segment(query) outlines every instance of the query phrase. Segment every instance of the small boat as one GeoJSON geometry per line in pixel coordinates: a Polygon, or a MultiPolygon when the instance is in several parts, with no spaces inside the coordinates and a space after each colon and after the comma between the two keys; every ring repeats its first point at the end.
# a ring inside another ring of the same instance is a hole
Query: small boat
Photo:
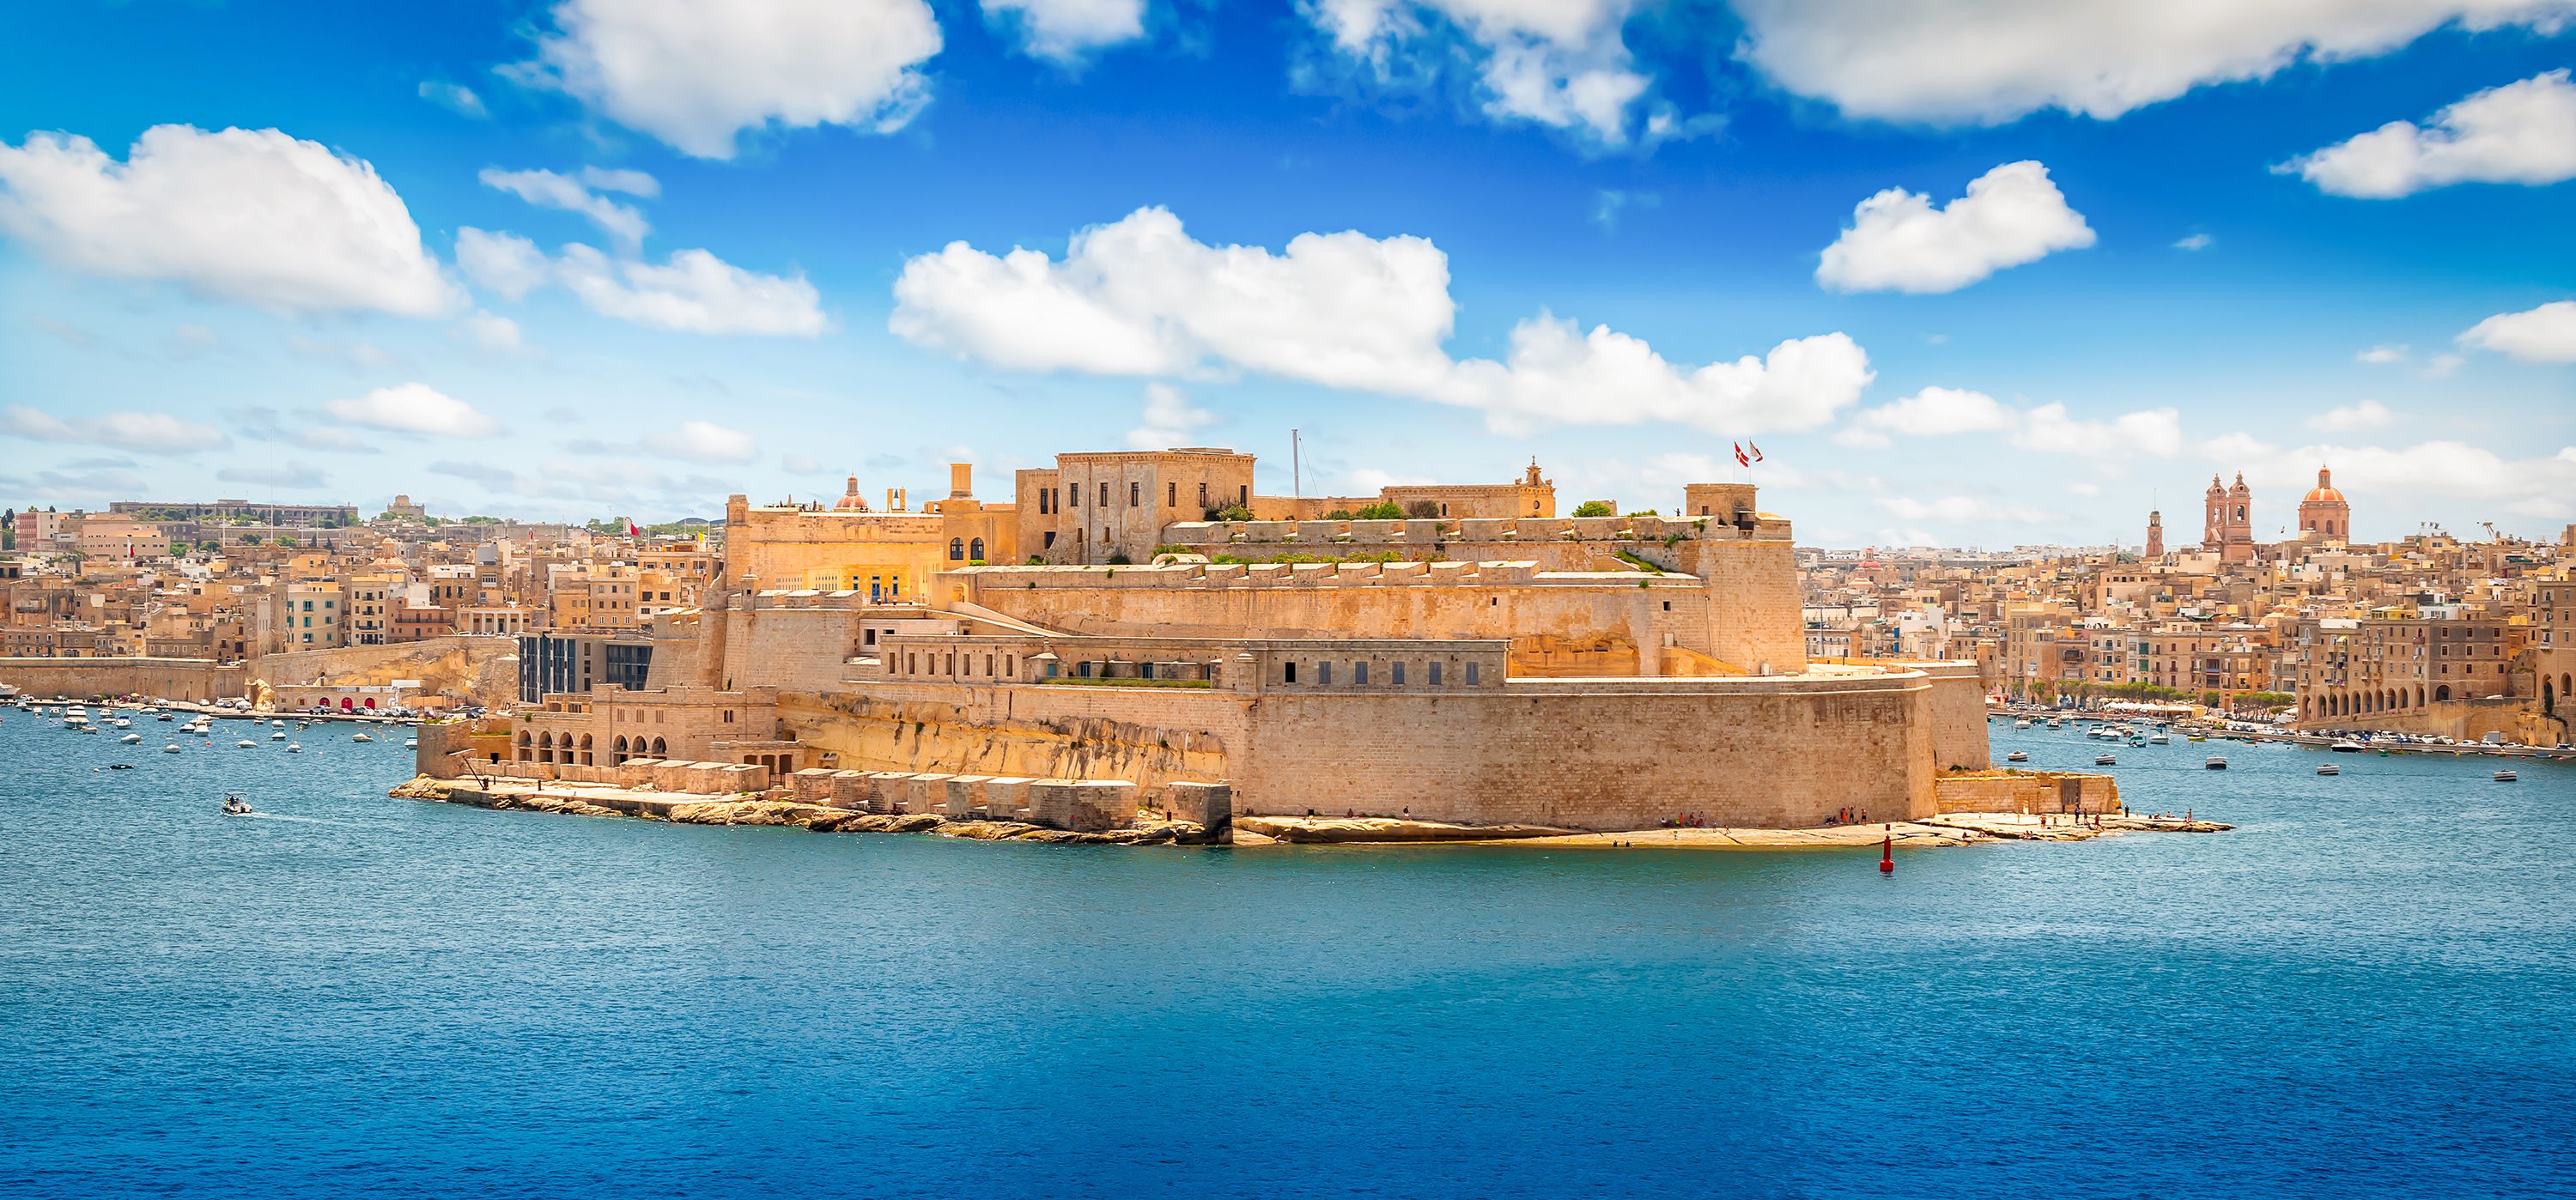
{"type": "Polygon", "coordinates": [[[2518,774],[2512,769],[2501,769],[2493,772],[2492,779],[2497,782],[2514,782],[2518,780],[2518,774]]]}
{"type": "Polygon", "coordinates": [[[128,733],[119,740],[123,744],[138,744],[143,740],[140,734],[128,733]]]}
{"type": "Polygon", "coordinates": [[[2033,724],[2028,720],[2016,720],[2013,726],[2014,730],[2028,730],[2033,724]]]}
{"type": "Polygon", "coordinates": [[[130,763],[117,763],[109,765],[107,769],[118,771],[135,769],[134,765],[130,763]]]}
{"type": "Polygon", "coordinates": [[[175,720],[174,715],[167,713],[162,713],[155,719],[160,722],[171,722],[175,720]]]}
{"type": "Polygon", "coordinates": [[[221,810],[223,816],[243,816],[254,815],[254,811],[249,805],[233,795],[227,794],[224,799],[221,810]]]}
{"type": "Polygon", "coordinates": [[[417,749],[417,739],[406,739],[404,743],[404,748],[409,749],[417,749]]]}
{"type": "Polygon", "coordinates": [[[2336,776],[2340,774],[2340,770],[2338,766],[2330,763],[2318,765],[2314,773],[2320,776],[2336,776]]]}
{"type": "Polygon", "coordinates": [[[236,742],[236,748],[256,748],[257,743],[248,739],[244,739],[236,742]]]}
{"type": "Polygon", "coordinates": [[[2201,743],[2207,740],[2205,736],[2196,734],[2187,736],[2187,741],[2193,743],[2201,743]]]}
{"type": "Polygon", "coordinates": [[[2028,756],[2026,752],[2018,751],[2012,751],[2006,757],[2007,762],[2024,762],[2028,761],[2028,756]]]}
{"type": "Polygon", "coordinates": [[[2094,761],[2095,766],[2111,766],[2116,765],[2116,756],[2106,753],[2098,755],[2094,761]]]}
{"type": "Polygon", "coordinates": [[[301,748],[300,743],[294,742],[290,742],[285,748],[288,753],[301,753],[301,748]]]}
{"type": "Polygon", "coordinates": [[[176,754],[182,752],[182,747],[176,743],[172,743],[164,746],[164,753],[176,754]]]}
{"type": "Polygon", "coordinates": [[[2225,770],[2228,766],[2228,761],[2224,756],[2212,755],[2205,760],[2204,767],[2208,770],[2225,770]]]}
{"type": "Polygon", "coordinates": [[[362,732],[353,735],[351,740],[354,742],[372,742],[374,739],[368,734],[362,732]]]}
{"type": "Polygon", "coordinates": [[[2355,753],[2362,752],[2367,748],[2363,743],[2346,738],[2335,741],[2330,747],[2331,752],[2344,753],[2355,753]]]}
{"type": "Polygon", "coordinates": [[[110,724],[114,727],[122,729],[129,728],[132,722],[128,719],[123,717],[112,718],[110,724]]]}
{"type": "Polygon", "coordinates": [[[273,728],[282,729],[286,727],[286,722],[281,719],[270,722],[273,728]]]}
{"type": "Polygon", "coordinates": [[[288,735],[283,730],[273,731],[270,736],[270,740],[285,740],[288,735]]]}
{"type": "Polygon", "coordinates": [[[2170,745],[2170,739],[2165,733],[2159,732],[2149,736],[2145,742],[2150,745],[2170,745]]]}

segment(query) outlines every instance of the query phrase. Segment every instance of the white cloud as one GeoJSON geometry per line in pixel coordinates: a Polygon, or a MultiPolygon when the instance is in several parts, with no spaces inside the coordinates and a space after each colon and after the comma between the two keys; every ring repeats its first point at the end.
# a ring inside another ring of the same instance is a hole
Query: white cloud
{"type": "Polygon", "coordinates": [[[817,337],[827,326],[816,289],[801,276],[763,275],[738,268],[699,248],[674,252],[661,266],[639,261],[613,262],[590,246],[575,244],[565,247],[555,266],[558,279],[592,310],[606,316],[660,328],[699,333],[817,337]]]}
{"type": "Polygon", "coordinates": [[[1023,49],[1035,56],[1069,63],[1078,62],[1093,51],[1144,36],[1144,0],[978,0],[986,17],[1016,26],[1023,49]]]}
{"type": "Polygon", "coordinates": [[[2356,361],[2364,364],[2383,365],[2405,362],[2410,355],[2410,347],[2404,344],[2378,344],[2356,354],[2356,361]]]}
{"type": "Polygon", "coordinates": [[[2425,368],[2419,373],[2422,378],[2431,379],[2440,379],[2447,378],[2456,372],[2466,361],[2462,355],[2451,353],[2440,353],[2428,358],[2425,368]]]}
{"type": "Polygon", "coordinates": [[[2211,235],[2204,233],[2195,233],[2186,236],[2173,243],[2174,248],[2189,251],[2199,251],[2207,248],[2215,242],[2211,235]]]}
{"type": "Polygon", "coordinates": [[[1636,69],[1621,32],[1634,0],[1316,0],[1300,7],[1339,53],[1387,84],[1409,67],[1416,73],[1436,72],[1451,39],[1465,43],[1467,57],[1477,59],[1482,109],[1496,119],[1536,122],[1608,147],[1692,136],[1707,130],[1709,118],[1682,118],[1667,105],[1654,106],[1641,121],[1633,113],[1653,81],[1636,69]]]}
{"type": "Polygon", "coordinates": [[[2126,413],[2106,422],[2071,419],[2063,403],[2050,403],[2023,412],[2021,427],[2007,438],[2011,445],[2024,450],[2115,458],[2134,456],[2171,457],[2181,454],[2185,448],[2177,409],[2163,408],[2126,413]]]}
{"type": "Polygon", "coordinates": [[[2310,419],[2306,423],[2309,428],[2323,432],[2347,432],[2381,428],[2394,423],[2395,415],[2378,401],[2365,399],[2353,405],[2337,407],[2310,419]]]}
{"type": "Polygon", "coordinates": [[[359,397],[330,400],[323,407],[330,416],[345,423],[394,431],[464,438],[491,437],[500,431],[498,423],[465,402],[447,396],[423,384],[415,382],[371,391],[359,397]]]}
{"type": "Polygon", "coordinates": [[[1841,291],[1893,290],[1914,293],[1944,293],[1972,284],[2004,268],[2031,262],[2053,251],[2091,246],[2097,238],[2082,216],[2071,209],[2041,163],[2028,160],[2000,165],[1969,184],[1965,195],[1936,211],[1927,195],[1891,187],[1858,204],[1853,222],[1823,254],[1815,276],[1822,285],[1841,291]]]}
{"type": "Polygon", "coordinates": [[[758,456],[757,444],[750,434],[702,420],[688,420],[675,431],[650,434],[643,438],[644,448],[666,457],[705,463],[745,463],[758,456]]]}
{"type": "Polygon", "coordinates": [[[834,124],[888,131],[901,127],[927,102],[927,84],[918,67],[941,49],[941,33],[925,0],[735,0],[720,5],[674,0],[563,0],[551,12],[556,30],[538,38],[538,58],[512,70],[521,80],[564,91],[606,117],[699,158],[733,158],[739,133],[775,124],[792,129],[834,124]]]}
{"type": "Polygon", "coordinates": [[[2521,361],[2541,363],[2576,363],[2576,301],[2555,301],[2524,311],[2490,316],[2457,337],[2460,345],[2502,353],[2521,361]]]}
{"type": "Polygon", "coordinates": [[[1144,390],[1146,402],[1139,426],[1127,433],[1125,440],[1132,449],[1164,449],[1187,444],[1195,431],[1213,422],[1215,415],[1191,404],[1186,394],[1168,384],[1157,382],[1147,384],[1144,390]]]}
{"type": "Polygon", "coordinates": [[[494,233],[471,227],[461,227],[456,238],[455,255],[459,267],[477,286],[514,302],[548,280],[551,268],[546,255],[529,239],[512,233],[494,233]]]}
{"type": "Polygon", "coordinates": [[[2381,55],[2452,22],[2473,31],[2518,25],[2555,33],[2576,13],[2572,0],[2102,0],[1737,0],[1746,31],[1737,53],[1791,92],[1832,102],[1848,115],[1903,121],[1999,123],[2050,107],[2105,120],[2210,83],[2265,78],[2299,61],[2331,62],[2381,55]]]}
{"type": "Polygon", "coordinates": [[[161,413],[113,412],[95,416],[61,418],[26,406],[14,405],[0,411],[0,435],[41,441],[103,445],[140,453],[181,453],[230,446],[230,439],[217,428],[161,413]]]}
{"type": "Polygon", "coordinates": [[[2276,167],[2277,172],[2296,173],[2327,193],[2362,198],[2395,198],[2461,182],[2548,184],[2576,177],[2576,86],[2565,68],[2476,93],[2439,111],[2424,128],[2402,119],[2276,167]]]}
{"type": "Polygon", "coordinates": [[[418,86],[418,95],[423,99],[462,115],[480,119],[489,115],[486,105],[474,91],[462,85],[443,81],[423,81],[418,86]]]}
{"type": "Polygon", "coordinates": [[[85,137],[32,133],[19,148],[0,143],[0,230],[65,267],[99,275],[172,281],[200,294],[284,312],[374,310],[410,316],[440,316],[456,307],[459,292],[421,245],[418,229],[402,201],[369,164],[272,129],[204,131],[180,124],[147,128],[120,164],[85,137]]]}
{"type": "Polygon", "coordinates": [[[522,331],[516,322],[507,317],[496,315],[480,309],[459,323],[458,334],[483,350],[507,353],[525,349],[522,331]]]}
{"type": "Polygon", "coordinates": [[[2402,506],[2434,499],[2476,500],[2496,504],[2518,515],[2561,521],[2576,517],[2576,445],[2544,457],[2512,459],[2451,439],[2399,447],[2312,445],[2238,459],[2250,482],[2295,496],[2312,485],[2318,465],[2331,463],[2336,487],[2361,502],[2366,496],[2395,511],[2406,511],[2402,506]]]}
{"type": "MultiPolygon", "coordinates": [[[[648,232],[648,225],[639,210],[596,193],[583,180],[542,169],[512,171],[486,167],[477,177],[484,185],[516,195],[531,204],[573,212],[585,217],[632,252],[648,232]]],[[[621,171],[600,173],[621,182],[640,186],[619,189],[650,196],[658,185],[648,174],[621,171]]]]}
{"type": "Polygon", "coordinates": [[[1025,248],[998,257],[961,242],[909,261],[896,285],[891,331],[915,343],[1019,370],[1150,376],[1246,369],[1292,380],[1479,408],[1494,427],[1519,432],[1550,424],[1625,424],[1668,420],[1735,434],[1813,428],[1855,399],[1872,375],[1862,349],[1840,333],[1780,342],[1766,355],[1686,369],[1672,365],[1637,338],[1540,314],[1514,327],[1507,361],[1451,359],[1443,348],[1454,320],[1446,256],[1428,240],[1403,235],[1376,240],[1356,232],[1299,234],[1280,255],[1263,248],[1199,244],[1165,209],[1142,209],[1113,224],[1080,231],[1060,263],[1025,248]]]}
{"type": "Polygon", "coordinates": [[[660,183],[651,174],[638,170],[585,166],[579,174],[580,181],[592,189],[622,192],[646,198],[654,198],[660,194],[660,183]]]}
{"type": "Polygon", "coordinates": [[[1850,428],[1836,438],[1846,444],[1872,447],[1890,444],[1891,435],[1914,437],[2008,430],[2018,425],[2019,414],[1982,392],[1931,386],[1903,399],[1855,414],[1850,428]]]}

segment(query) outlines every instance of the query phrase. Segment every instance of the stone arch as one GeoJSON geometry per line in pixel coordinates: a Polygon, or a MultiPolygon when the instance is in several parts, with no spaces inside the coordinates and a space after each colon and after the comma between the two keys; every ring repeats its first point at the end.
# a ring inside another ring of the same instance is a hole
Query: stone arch
{"type": "Polygon", "coordinates": [[[2436,687],[2433,699],[2438,702],[2446,702],[2452,698],[2450,685],[2443,684],[2436,687]]]}
{"type": "Polygon", "coordinates": [[[532,752],[533,742],[532,734],[524,728],[517,732],[515,743],[515,760],[520,761],[534,761],[532,752]]]}
{"type": "Polygon", "coordinates": [[[594,754],[593,735],[586,732],[579,736],[578,747],[579,751],[577,761],[579,765],[589,766],[594,764],[594,754]]]}
{"type": "Polygon", "coordinates": [[[662,758],[667,757],[667,750],[665,740],[656,736],[651,743],[651,754],[656,758],[662,758]]]}
{"type": "Polygon", "coordinates": [[[536,761],[549,764],[554,763],[554,741],[551,731],[538,734],[536,741],[536,761]]]}

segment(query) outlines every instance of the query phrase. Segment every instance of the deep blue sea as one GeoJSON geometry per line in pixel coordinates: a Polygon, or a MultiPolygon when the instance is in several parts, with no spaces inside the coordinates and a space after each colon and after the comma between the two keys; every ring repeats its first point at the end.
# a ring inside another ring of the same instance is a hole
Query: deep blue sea
{"type": "MultiPolygon", "coordinates": [[[[2233,770],[2203,772],[2204,746],[2123,749],[2116,772],[2135,807],[2189,809],[2239,823],[2236,832],[1916,851],[1883,879],[1870,852],[1055,847],[510,814],[385,798],[410,753],[317,725],[292,756],[236,721],[168,756],[169,724],[135,747],[0,715],[0,1195],[247,1197],[1187,1196],[2527,1196],[2576,1194],[2575,765],[2523,764],[2520,784],[2492,784],[2483,761],[2340,755],[2341,778],[2314,777],[2320,751],[2225,744],[2233,770]],[[240,790],[267,816],[217,817],[223,791],[240,790]]],[[[2086,766],[2098,747],[2074,734],[1996,732],[2040,766],[2086,766]]]]}

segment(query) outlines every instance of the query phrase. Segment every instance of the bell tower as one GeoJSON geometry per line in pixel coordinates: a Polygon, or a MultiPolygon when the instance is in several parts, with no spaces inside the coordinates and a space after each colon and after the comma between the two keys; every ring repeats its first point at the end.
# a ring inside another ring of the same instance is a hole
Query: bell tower
{"type": "Polygon", "coordinates": [[[2204,498],[2205,517],[2203,549],[2210,551],[2222,550],[2226,527],[2227,493],[2218,475],[2214,474],[2204,498]]]}
{"type": "Polygon", "coordinates": [[[2164,543],[2160,511],[2151,511],[2147,528],[2144,557],[2150,560],[2162,558],[2164,552],[2164,543]]]}

